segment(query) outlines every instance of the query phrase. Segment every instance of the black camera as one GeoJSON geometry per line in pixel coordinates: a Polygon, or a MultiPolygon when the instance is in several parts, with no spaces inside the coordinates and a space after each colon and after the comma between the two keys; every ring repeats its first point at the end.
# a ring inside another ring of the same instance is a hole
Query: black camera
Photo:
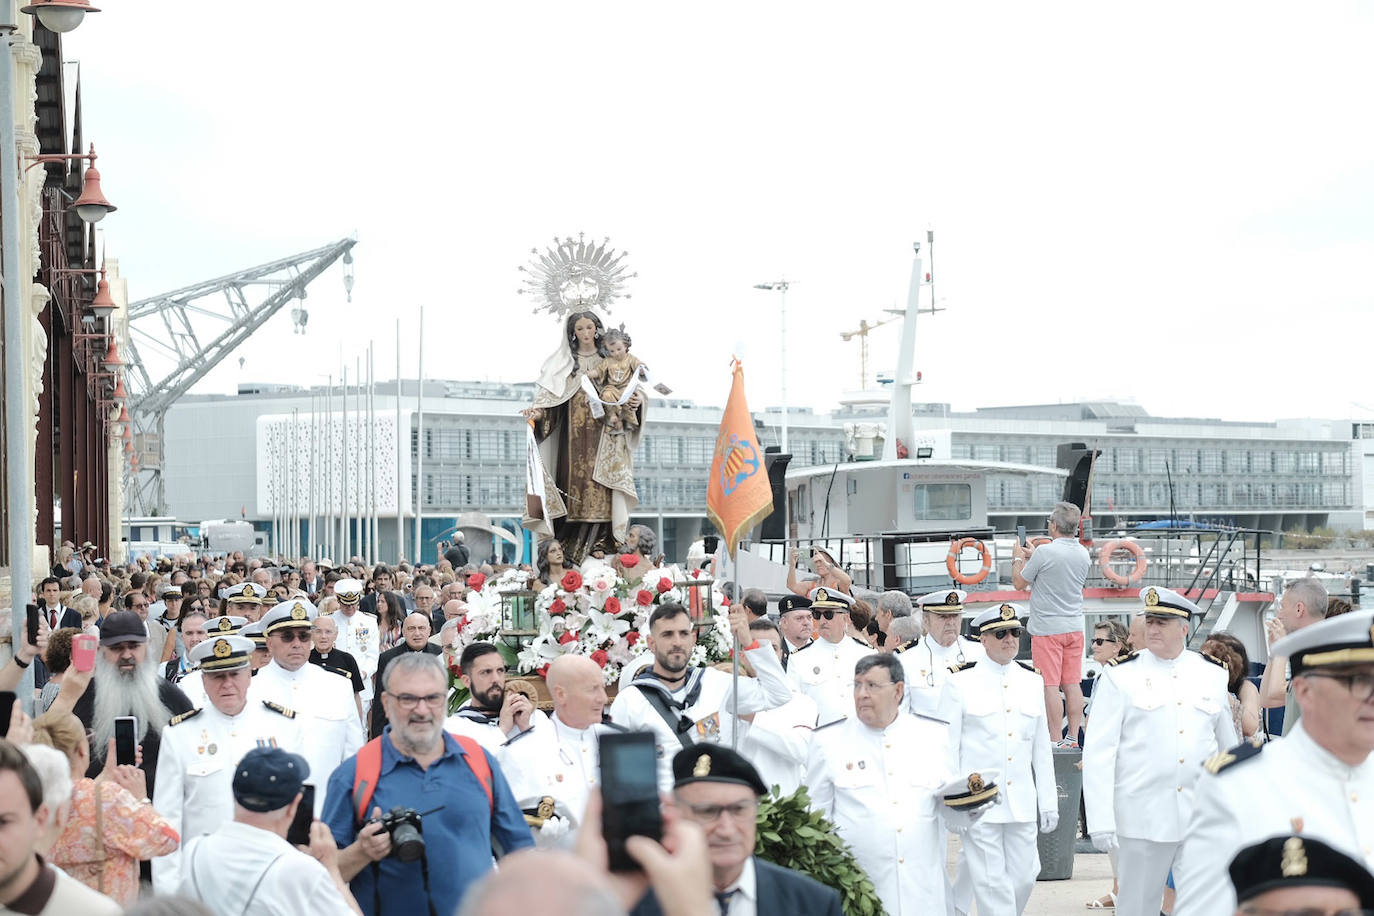
{"type": "Polygon", "coordinates": [[[421,814],[414,809],[398,806],[374,819],[390,837],[392,848],[391,855],[403,862],[413,862],[418,860],[425,854],[425,843],[422,835],[421,814]]]}

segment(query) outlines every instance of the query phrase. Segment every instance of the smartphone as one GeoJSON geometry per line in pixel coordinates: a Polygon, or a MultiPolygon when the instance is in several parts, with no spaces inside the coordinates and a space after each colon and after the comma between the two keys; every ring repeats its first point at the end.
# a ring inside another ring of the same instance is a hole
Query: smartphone
{"type": "Polygon", "coordinates": [[[0,691],[0,737],[6,736],[10,725],[12,709],[17,697],[16,693],[12,691],[0,691]]]}
{"type": "Polygon", "coordinates": [[[39,632],[39,607],[35,604],[28,604],[26,608],[26,632],[29,644],[37,647],[37,643],[39,632]]]}
{"type": "Polygon", "coordinates": [[[314,818],[314,808],[315,786],[310,784],[303,784],[302,789],[302,796],[286,837],[287,842],[295,846],[308,846],[310,841],[310,831],[314,818]]]}
{"type": "Polygon", "coordinates": [[[627,837],[638,835],[660,840],[663,831],[657,783],[657,753],[653,734],[649,732],[604,733],[599,739],[600,781],[603,802],[602,827],[609,854],[609,866],[612,871],[637,871],[640,866],[624,851],[627,837]]]}
{"type": "Polygon", "coordinates": [[[1016,531],[1017,541],[1019,545],[1023,547],[1027,545],[1026,532],[1026,527],[1023,525],[1018,525],[1016,531]]]}
{"type": "Polygon", "coordinates": [[[77,672],[89,672],[93,670],[95,664],[97,643],[97,636],[83,633],[73,637],[71,653],[72,665],[77,672]]]}
{"type": "Polygon", "coordinates": [[[136,765],[137,733],[137,718],[132,716],[124,716],[115,718],[114,736],[116,743],[116,765],[136,765]]]}

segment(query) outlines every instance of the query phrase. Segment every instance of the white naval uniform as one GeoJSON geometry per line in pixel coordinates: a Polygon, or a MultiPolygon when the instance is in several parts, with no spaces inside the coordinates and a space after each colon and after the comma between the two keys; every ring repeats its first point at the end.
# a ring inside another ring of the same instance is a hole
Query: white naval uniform
{"type": "Polygon", "coordinates": [[[198,666],[196,668],[188,672],[174,685],[183,692],[194,708],[206,707],[210,705],[203,683],[202,672],[198,666]]]}
{"type": "Polygon", "coordinates": [[[266,707],[262,702],[250,699],[238,716],[229,716],[210,705],[176,718],[162,730],[153,805],[180,833],[182,847],[170,854],[152,859],[152,876],[155,890],[160,894],[174,894],[181,883],[181,852],[192,839],[211,832],[233,820],[232,776],[236,765],[248,751],[260,746],[276,746],[297,754],[302,751],[301,731],[290,714],[266,707]]]}
{"type": "Polygon", "coordinates": [[[958,774],[998,769],[999,801],[964,832],[956,889],[956,910],[968,913],[968,897],[958,892],[970,884],[980,916],[998,916],[1023,912],[1040,871],[1037,840],[1040,811],[1057,811],[1058,802],[1041,675],[1017,661],[1002,666],[986,658],[954,672],[946,683],[963,712],[951,725],[951,740],[957,742],[958,774]]]}
{"type": "Polygon", "coordinates": [[[818,719],[821,725],[855,716],[854,693],[855,668],[858,661],[877,651],[846,635],[836,644],[820,638],[791,654],[786,674],[794,690],[811,698],[817,707],[818,719]]]}
{"type": "MultiPolygon", "coordinates": [[[[520,732],[508,735],[499,728],[499,714],[481,714],[481,721],[474,717],[469,717],[474,710],[470,699],[462,704],[460,712],[448,717],[444,724],[444,729],[452,734],[470,737],[495,756],[506,741],[520,732]],[[469,711],[469,715],[461,714],[464,710],[469,711]]],[[[548,715],[536,708],[531,713],[529,731],[539,727],[541,723],[548,723],[548,715]]]]}
{"type": "Polygon", "coordinates": [[[1083,759],[1083,792],[1090,834],[1115,833],[1118,843],[1118,916],[1157,916],[1164,886],[1193,812],[1194,788],[1204,761],[1217,751],[1237,743],[1227,692],[1227,670],[1189,650],[1168,661],[1146,649],[1106,667],[1094,690],[1093,712],[1085,737],[1083,759]]]}
{"type": "Polygon", "coordinates": [[[338,631],[335,648],[352,654],[358,664],[364,688],[360,696],[365,714],[374,695],[373,680],[377,671],[379,654],[379,625],[376,617],[359,609],[351,616],[340,610],[329,615],[335,621],[338,631]]]}
{"type": "Polygon", "coordinates": [[[254,916],[352,916],[353,911],[345,902],[325,867],[311,856],[296,849],[277,834],[243,823],[230,821],[213,833],[189,844],[184,852],[187,863],[178,892],[193,899],[206,901],[215,913],[250,913],[254,916]]]}
{"type": "Polygon", "coordinates": [[[270,700],[295,711],[304,742],[301,751],[310,768],[309,781],[316,786],[315,808],[318,817],[323,807],[329,776],[338,765],[358,751],[365,741],[350,682],[307,662],[295,671],[287,671],[274,660],[261,668],[253,678],[249,693],[249,702],[270,700]]]}
{"type": "Polygon", "coordinates": [[[1260,747],[1245,744],[1209,761],[1200,780],[1196,804],[1175,870],[1176,916],[1231,916],[1237,905],[1228,870],[1229,862],[1242,847],[1295,830],[1292,820],[1300,818],[1302,835],[1325,842],[1374,870],[1374,753],[1354,767],[1343,762],[1316,743],[1300,721],[1287,735],[1260,747]]]}
{"type": "Polygon", "coordinates": [[[945,687],[951,669],[968,662],[975,662],[987,657],[982,644],[958,635],[948,648],[941,645],[927,634],[919,638],[916,643],[894,653],[903,666],[906,686],[907,709],[913,713],[951,721],[959,715],[956,703],[945,687]]]}
{"type": "Polygon", "coordinates": [[[817,729],[813,735],[806,780],[814,808],[829,818],[871,879],[889,916],[927,916],[946,913],[946,841],[939,792],[950,777],[953,762],[946,724],[910,714],[902,710],[885,730],[870,728],[856,718],[817,729]]]}
{"type": "MultiPolygon", "coordinates": [[[[671,759],[684,746],[683,742],[645,697],[641,688],[628,685],[620,690],[609,711],[616,725],[631,730],[648,730],[654,732],[658,759],[658,784],[661,791],[669,792],[673,784],[671,759]]],[[[792,692],[775,650],[771,645],[760,643],[757,648],[742,650],[757,674],[756,678],[739,677],[738,711],[744,715],[782,706],[792,698],[792,692]]],[[[701,669],[700,689],[694,701],[680,712],[697,725],[691,736],[692,741],[721,742],[726,716],[734,707],[732,675],[712,668],[701,669]]],[[[674,700],[685,703],[689,691],[685,685],[672,693],[674,700]]]]}
{"type": "Polygon", "coordinates": [[[799,787],[805,774],[812,732],[817,724],[818,713],[815,702],[805,694],[794,693],[792,699],[782,706],[754,714],[753,723],[741,722],[737,750],[756,767],[765,786],[778,786],[782,796],[790,795],[799,787]]]}
{"type": "Polygon", "coordinates": [[[516,799],[549,796],[562,803],[575,821],[574,826],[581,824],[590,791],[599,784],[599,736],[613,730],[599,723],[584,729],[577,729],[563,723],[556,713],[508,740],[497,748],[495,755],[516,799]]]}

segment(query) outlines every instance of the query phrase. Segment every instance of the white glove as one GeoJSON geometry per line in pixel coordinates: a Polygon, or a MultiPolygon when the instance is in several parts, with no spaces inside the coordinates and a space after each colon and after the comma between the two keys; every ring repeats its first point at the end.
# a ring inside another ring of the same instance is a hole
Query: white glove
{"type": "Polygon", "coordinates": [[[1039,812],[1039,819],[1040,825],[1039,829],[1041,833],[1050,833],[1054,831],[1058,825],[1059,821],[1059,815],[1057,810],[1043,810],[1039,812]]]}
{"type": "Polygon", "coordinates": [[[536,846],[541,849],[558,847],[560,841],[569,831],[569,825],[567,819],[556,816],[551,816],[545,820],[543,824],[535,833],[536,846]]]}
{"type": "Polygon", "coordinates": [[[1102,852],[1108,852],[1118,845],[1115,832],[1102,832],[1100,833],[1093,833],[1091,836],[1094,847],[1102,852]]]}

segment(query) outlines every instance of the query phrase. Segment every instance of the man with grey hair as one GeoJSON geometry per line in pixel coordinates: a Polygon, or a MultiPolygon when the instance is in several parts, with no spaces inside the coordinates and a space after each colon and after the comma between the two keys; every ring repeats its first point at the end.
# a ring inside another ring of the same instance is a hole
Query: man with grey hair
{"type": "Polygon", "coordinates": [[[904,592],[896,590],[889,590],[882,593],[877,599],[875,620],[879,630],[878,637],[878,645],[882,651],[889,652],[907,640],[897,640],[891,632],[893,620],[911,617],[913,608],[910,597],[904,592]]]}
{"type": "MultiPolygon", "coordinates": [[[[1295,633],[1326,618],[1329,596],[1325,587],[1316,577],[1308,576],[1288,584],[1283,591],[1275,618],[1266,621],[1266,638],[1270,647],[1287,635],[1295,633]]],[[[1287,736],[1301,715],[1301,707],[1295,702],[1288,670],[1288,659],[1283,656],[1270,654],[1259,688],[1262,708],[1284,708],[1282,733],[1287,736]]]]}
{"type": "Polygon", "coordinates": [[[894,652],[900,647],[913,644],[920,639],[922,632],[920,623],[914,615],[906,617],[894,617],[887,632],[887,639],[881,650],[886,653],[894,652]]]}
{"type": "Polygon", "coordinates": [[[1076,539],[1082,514],[1078,506],[1068,502],[1058,502],[1054,507],[1048,521],[1048,532],[1052,541],[1037,548],[1018,543],[1013,546],[1012,579],[1017,589],[1030,591],[1027,630],[1031,636],[1033,664],[1044,677],[1047,719],[1051,740],[1062,746],[1076,748],[1085,705],[1081,685],[1085,640],[1082,590],[1091,565],[1088,550],[1076,539]],[[1064,729],[1060,702],[1061,688],[1068,714],[1067,734],[1064,729]]]}

